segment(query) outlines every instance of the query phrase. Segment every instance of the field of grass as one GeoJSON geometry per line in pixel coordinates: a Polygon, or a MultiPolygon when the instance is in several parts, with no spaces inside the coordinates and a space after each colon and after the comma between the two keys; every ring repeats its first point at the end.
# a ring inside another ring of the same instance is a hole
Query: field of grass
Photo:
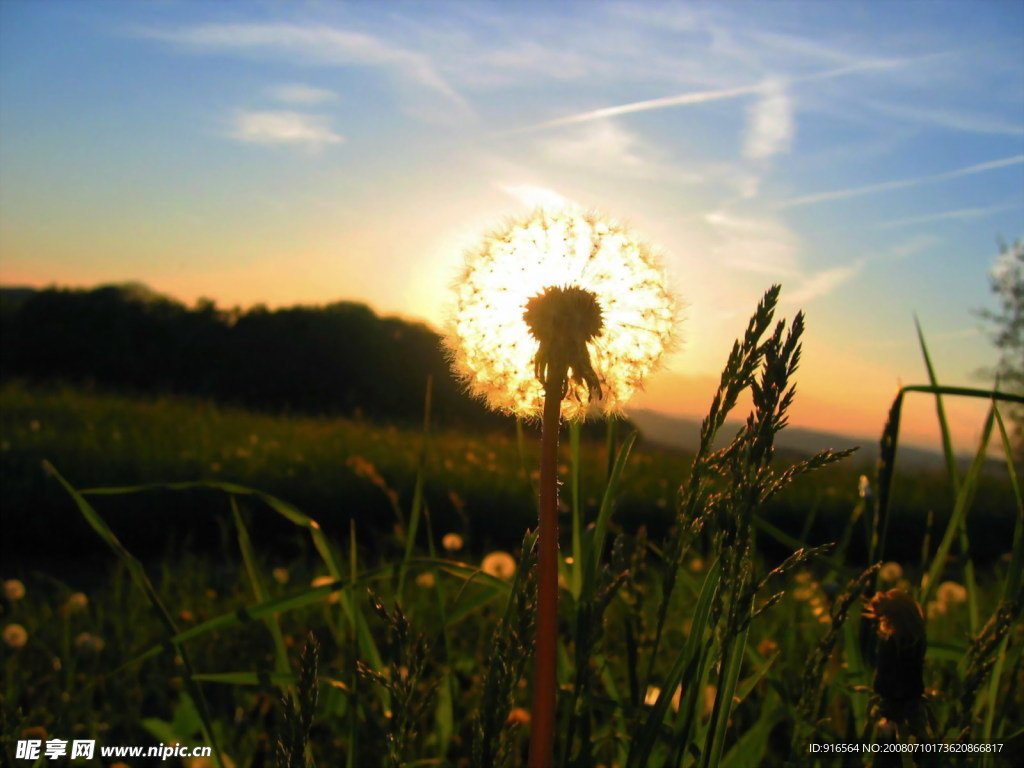
{"type": "MultiPolygon", "coordinates": [[[[532,427],[484,436],[325,419],[272,417],[178,399],[150,400],[9,384],[1,389],[0,497],[4,510],[2,749],[10,761],[18,739],[94,739],[102,745],[173,743],[214,746],[221,765],[474,766],[519,765],[526,745],[531,637],[531,541],[522,534],[535,524],[536,432],[532,427]]],[[[878,506],[875,470],[852,458],[820,469],[756,508],[749,533],[715,518],[715,494],[688,497],[695,457],[642,444],[621,433],[609,443],[564,439],[559,470],[564,482],[558,764],[564,766],[812,765],[809,743],[1001,742],[1003,754],[931,755],[927,764],[1014,764],[1022,739],[1021,502],[1013,471],[898,477],[891,487],[886,565],[865,571],[878,506]],[[926,617],[923,710],[901,720],[878,684],[876,624],[863,618],[862,599],[897,587],[922,602],[926,617]],[[668,529],[688,499],[704,499],[703,523],[668,529]],[[829,551],[806,547],[822,541],[839,542],[829,551]],[[902,726],[895,742],[885,718],[902,726]],[[736,612],[747,600],[753,619],[736,612]]],[[[846,754],[844,764],[863,765],[868,755],[846,754]]]]}

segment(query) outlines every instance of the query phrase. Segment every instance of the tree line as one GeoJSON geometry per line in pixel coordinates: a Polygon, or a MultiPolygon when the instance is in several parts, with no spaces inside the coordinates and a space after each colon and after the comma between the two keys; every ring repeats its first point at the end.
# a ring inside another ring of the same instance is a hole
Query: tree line
{"type": "Polygon", "coordinates": [[[38,383],[56,381],[140,394],[181,394],[264,411],[321,415],[362,416],[377,420],[413,423],[422,419],[427,379],[432,378],[432,412],[443,424],[492,428],[509,422],[468,397],[451,375],[438,334],[424,324],[376,315],[367,305],[345,301],[319,306],[297,306],[275,309],[258,306],[245,310],[219,308],[213,300],[201,300],[191,307],[136,283],[88,289],[3,289],[0,293],[0,377],[38,383]]]}

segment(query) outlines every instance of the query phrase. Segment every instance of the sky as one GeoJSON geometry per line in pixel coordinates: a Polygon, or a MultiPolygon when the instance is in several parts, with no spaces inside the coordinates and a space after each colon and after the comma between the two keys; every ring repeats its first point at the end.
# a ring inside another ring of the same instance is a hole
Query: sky
{"type": "MultiPolygon", "coordinates": [[[[975,372],[996,360],[977,309],[995,307],[988,280],[1003,241],[1024,236],[1024,4],[1014,0],[892,2],[378,2],[0,2],[0,285],[83,286],[135,280],[188,303],[209,296],[225,307],[363,300],[378,311],[443,326],[453,282],[468,250],[491,228],[538,205],[569,202],[612,215],[657,247],[684,308],[679,347],[637,400],[638,406],[691,415],[703,414],[731,345],[767,286],[782,283],[784,317],[804,309],[808,325],[792,423],[876,440],[898,386],[927,381],[914,325],[917,316],[942,383],[985,387],[975,372]]],[[[934,404],[920,395],[908,404],[904,438],[921,444],[934,441],[934,404]]],[[[950,403],[959,448],[972,450],[984,416],[977,405],[950,403]]]]}

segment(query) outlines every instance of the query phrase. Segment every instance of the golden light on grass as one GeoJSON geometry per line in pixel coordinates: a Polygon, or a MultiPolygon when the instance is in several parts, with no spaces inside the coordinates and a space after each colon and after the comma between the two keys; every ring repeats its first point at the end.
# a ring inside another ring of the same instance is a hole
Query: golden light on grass
{"type": "MultiPolygon", "coordinates": [[[[615,411],[627,402],[673,342],[677,317],[677,303],[668,288],[654,249],[617,222],[599,215],[570,209],[538,210],[523,218],[511,220],[485,237],[476,249],[467,254],[465,269],[456,284],[446,343],[456,372],[468,385],[470,391],[494,409],[526,417],[540,417],[544,401],[544,386],[536,372],[546,353],[526,317],[531,299],[535,316],[545,314],[535,300],[555,291],[570,292],[583,309],[574,315],[592,326],[584,329],[591,376],[577,350],[560,412],[563,418],[583,416],[591,399],[604,411],[615,411]],[[600,322],[593,325],[595,308],[600,322]]],[[[569,332],[557,335],[564,339],[575,335],[569,332]]]]}

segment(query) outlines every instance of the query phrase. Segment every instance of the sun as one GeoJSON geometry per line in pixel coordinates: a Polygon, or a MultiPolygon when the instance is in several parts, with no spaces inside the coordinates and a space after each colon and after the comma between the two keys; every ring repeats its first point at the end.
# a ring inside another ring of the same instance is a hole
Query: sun
{"type": "Polygon", "coordinates": [[[577,358],[562,404],[563,418],[583,417],[591,407],[607,412],[620,410],[675,341],[679,305],[669,288],[655,250],[622,225],[602,215],[570,208],[539,209],[524,217],[507,221],[467,254],[465,267],[454,287],[455,297],[449,312],[446,345],[455,371],[467,384],[469,391],[494,409],[530,418],[541,415],[545,392],[538,375],[545,353],[526,316],[531,301],[557,291],[591,297],[600,321],[592,325],[584,342],[589,369],[577,358]]]}

